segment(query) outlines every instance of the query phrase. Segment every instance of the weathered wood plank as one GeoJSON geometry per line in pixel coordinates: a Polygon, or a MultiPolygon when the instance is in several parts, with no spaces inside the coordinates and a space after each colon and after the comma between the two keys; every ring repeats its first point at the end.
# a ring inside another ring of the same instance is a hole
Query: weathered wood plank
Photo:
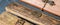
{"type": "Polygon", "coordinates": [[[10,5],[7,7],[6,6],[6,11],[12,13],[25,19],[37,24],[44,25],[55,25],[60,24],[60,21],[55,20],[55,19],[41,13],[41,12],[34,10],[27,8],[21,5],[22,6],[18,5],[18,6],[12,4],[10,5]],[[35,13],[36,12],[38,13],[35,13]]]}
{"type": "Polygon", "coordinates": [[[2,24],[6,24],[5,25],[7,24],[8,25],[15,25],[16,21],[17,23],[18,18],[17,17],[13,15],[8,13],[9,12],[5,12],[1,14],[0,19],[1,23],[0,21],[1,24],[0,25],[2,24]]]}
{"type": "Polygon", "coordinates": [[[55,4],[55,5],[52,6],[48,4],[46,6],[44,9],[44,10],[49,12],[58,16],[60,16],[60,0],[53,0],[55,4]]]}
{"type": "Polygon", "coordinates": [[[35,6],[41,8],[44,11],[48,12],[48,13],[54,14],[54,15],[60,16],[60,3],[59,2],[60,2],[60,0],[49,0],[47,1],[46,5],[45,5],[46,0],[45,1],[44,3],[43,0],[20,0],[21,1],[29,4],[33,6],[35,6]],[[44,5],[45,5],[45,6],[44,5]]]}
{"type": "Polygon", "coordinates": [[[0,25],[35,25],[23,19],[19,18],[16,18],[18,17],[8,12],[3,12],[0,16],[0,25]]]}

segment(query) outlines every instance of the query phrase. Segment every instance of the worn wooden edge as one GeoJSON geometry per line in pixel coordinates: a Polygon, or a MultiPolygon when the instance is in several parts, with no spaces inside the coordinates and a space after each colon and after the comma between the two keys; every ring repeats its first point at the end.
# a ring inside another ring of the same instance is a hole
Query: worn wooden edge
{"type": "Polygon", "coordinates": [[[7,12],[10,12],[19,16],[32,22],[40,25],[46,25],[42,23],[40,22],[38,22],[34,20],[33,20],[30,18],[24,16],[20,14],[9,9],[8,8],[7,6],[6,8],[5,8],[7,12]]]}
{"type": "MultiPolygon", "coordinates": [[[[60,20],[59,17],[60,19],[60,16],[55,14],[43,9],[42,13],[47,13],[48,15],[48,16],[52,16],[57,19],[57,20],[60,20]],[[49,15],[49,14],[50,14],[51,15],[49,15]],[[56,18],[56,17],[57,17],[58,18],[56,18]]],[[[21,2],[23,2],[32,6],[34,6],[38,8],[40,8],[34,5],[32,5],[26,2],[21,0],[21,2]]],[[[42,9],[41,8],[41,10],[42,10],[42,9]]]]}
{"type": "MultiPolygon", "coordinates": [[[[45,14],[54,18],[57,20],[60,20],[60,16],[58,16],[54,14],[44,10],[43,8],[43,12],[41,9],[41,12],[45,14]]],[[[29,7],[25,6],[24,7],[30,8],[29,7]]],[[[20,4],[22,6],[24,5],[20,4]]],[[[29,6],[31,6],[30,4],[29,6]]],[[[17,2],[17,4],[18,4],[18,3],[17,2]]],[[[34,8],[35,8],[35,7],[34,6],[34,8]]],[[[36,7],[36,9],[37,9],[37,8],[36,7]]],[[[38,10],[39,10],[39,9],[38,8],[38,10]]]]}
{"type": "Polygon", "coordinates": [[[41,10],[44,8],[39,7],[29,3],[22,0],[20,0],[20,1],[32,6],[33,6],[40,9],[41,10]]]}
{"type": "MultiPolygon", "coordinates": [[[[7,9],[7,12],[10,12],[21,17],[34,23],[41,25],[46,25],[41,22],[36,21],[30,18],[24,16],[20,14],[9,9],[7,9]]],[[[53,19],[55,20],[54,17],[53,19]]]]}
{"type": "Polygon", "coordinates": [[[48,12],[44,11],[41,13],[47,14],[45,15],[51,16],[51,17],[56,19],[56,20],[60,21],[60,16],[57,16],[48,12]]]}
{"type": "MultiPolygon", "coordinates": [[[[2,22],[3,22],[2,25],[5,24],[5,25],[8,24],[8,25],[15,25],[18,20],[18,18],[17,17],[7,12],[7,11],[4,12],[1,14],[1,17],[12,17],[13,19],[11,19],[11,23],[8,22],[3,20],[0,20],[2,22]],[[12,23],[12,22],[14,22],[12,23]],[[7,23],[5,24],[5,23],[7,23]],[[10,16],[11,15],[11,16],[10,16]],[[14,18],[13,17],[14,17],[14,18]]],[[[7,20],[5,19],[5,20],[7,20]]],[[[3,19],[3,18],[2,18],[3,19]]],[[[9,18],[8,18],[9,19],[9,18]]]]}
{"type": "Polygon", "coordinates": [[[58,17],[60,17],[60,15],[55,14],[44,9],[42,10],[45,11],[58,17]]]}

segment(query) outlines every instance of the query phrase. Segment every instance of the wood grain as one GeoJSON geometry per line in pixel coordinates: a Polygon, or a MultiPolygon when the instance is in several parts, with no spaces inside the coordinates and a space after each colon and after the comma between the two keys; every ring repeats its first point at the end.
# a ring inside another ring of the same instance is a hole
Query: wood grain
{"type": "Polygon", "coordinates": [[[54,0],[55,4],[56,5],[52,6],[48,4],[46,6],[44,9],[44,10],[54,14],[60,16],[60,0],[54,0]]]}
{"type": "Polygon", "coordinates": [[[16,21],[17,23],[18,18],[17,17],[13,15],[8,13],[9,12],[5,12],[1,14],[0,19],[0,25],[15,25],[16,21]]]}
{"type": "Polygon", "coordinates": [[[20,0],[23,2],[27,3],[31,5],[39,8],[42,9],[45,3],[42,2],[42,0],[20,0]]]}
{"type": "Polygon", "coordinates": [[[46,15],[41,13],[38,11],[37,12],[39,13],[35,14],[30,14],[36,10],[32,10],[27,8],[23,6],[18,5],[17,7],[13,5],[14,6],[10,5],[8,6],[10,7],[6,7],[6,11],[12,13],[25,19],[37,24],[44,25],[53,25],[60,24],[59,22],[60,22],[60,21],[59,21],[56,20],[46,15]],[[37,16],[37,14],[38,14],[38,15],[37,16]],[[41,14],[42,14],[42,15],[41,16],[41,14]]]}
{"type": "Polygon", "coordinates": [[[16,16],[15,16],[12,14],[8,12],[3,12],[0,16],[0,25],[35,25],[21,18],[19,18],[16,16]]]}
{"type": "Polygon", "coordinates": [[[53,6],[49,5],[49,3],[45,5],[47,6],[44,8],[43,9],[44,5],[44,2],[43,4],[42,0],[21,0],[21,1],[29,4],[33,6],[35,6],[44,10],[45,11],[46,11],[55,15],[60,16],[60,0],[51,0],[54,1],[55,5],[53,6]]]}

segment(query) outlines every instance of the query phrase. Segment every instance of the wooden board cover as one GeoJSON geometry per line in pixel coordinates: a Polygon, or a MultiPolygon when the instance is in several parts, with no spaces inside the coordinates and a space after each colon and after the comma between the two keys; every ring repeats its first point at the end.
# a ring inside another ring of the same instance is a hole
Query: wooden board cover
{"type": "MultiPolygon", "coordinates": [[[[51,0],[54,1],[55,5],[53,6],[52,6],[48,4],[46,4],[46,7],[42,9],[45,11],[49,11],[48,12],[58,16],[60,16],[60,0],[51,0]]],[[[42,1],[43,0],[21,0],[21,1],[29,4],[37,7],[42,8],[44,4],[42,1]]]]}
{"type": "Polygon", "coordinates": [[[41,9],[42,9],[45,3],[42,2],[42,0],[22,0],[20,1],[25,2],[29,4],[37,7],[41,9]]]}
{"type": "Polygon", "coordinates": [[[15,25],[18,19],[17,17],[7,12],[3,12],[0,17],[0,25],[15,25]]]}
{"type": "Polygon", "coordinates": [[[16,16],[8,12],[3,12],[0,16],[0,25],[35,25],[21,18],[19,18],[16,16]]]}
{"type": "Polygon", "coordinates": [[[44,9],[44,10],[54,14],[60,16],[60,0],[54,0],[55,4],[56,5],[52,6],[48,4],[46,6],[44,9]]]}
{"type": "Polygon", "coordinates": [[[36,12],[34,12],[35,10],[32,10],[27,8],[25,6],[19,5],[17,7],[16,5],[13,5],[13,4],[9,5],[8,7],[6,7],[6,11],[15,14],[15,15],[19,16],[34,23],[36,23],[36,24],[40,24],[40,25],[57,25],[57,24],[60,24],[60,21],[58,21],[53,18],[47,16],[47,15],[44,14],[41,15],[41,13],[38,10],[36,15],[36,12]],[[33,12],[33,13],[32,12],[33,12]],[[32,14],[31,13],[32,13],[32,14]],[[34,13],[34,14],[33,14],[34,13]]]}

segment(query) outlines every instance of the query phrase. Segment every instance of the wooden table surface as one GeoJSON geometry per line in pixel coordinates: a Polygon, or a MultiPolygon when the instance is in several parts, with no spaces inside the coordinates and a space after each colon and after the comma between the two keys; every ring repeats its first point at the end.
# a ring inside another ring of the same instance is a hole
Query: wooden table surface
{"type": "Polygon", "coordinates": [[[45,8],[43,8],[44,5],[45,3],[42,2],[42,0],[21,0],[21,1],[29,4],[39,8],[42,9],[42,7],[44,11],[46,11],[52,13],[52,14],[60,16],[60,2],[59,4],[60,0],[53,0],[55,3],[56,4],[52,6],[48,4],[47,4],[45,8]]]}

